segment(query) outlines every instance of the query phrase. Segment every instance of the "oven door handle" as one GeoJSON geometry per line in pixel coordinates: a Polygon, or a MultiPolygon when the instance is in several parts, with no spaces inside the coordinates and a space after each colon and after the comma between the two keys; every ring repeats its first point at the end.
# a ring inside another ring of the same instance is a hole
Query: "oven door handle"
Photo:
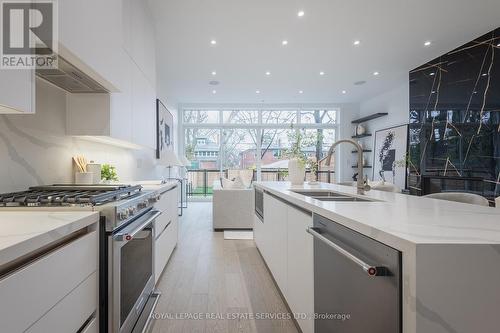
{"type": "Polygon", "coordinates": [[[153,210],[140,217],[134,224],[134,222],[113,236],[114,240],[119,241],[129,241],[133,239],[135,235],[145,228],[146,226],[150,224],[162,214],[162,211],[153,210]]]}

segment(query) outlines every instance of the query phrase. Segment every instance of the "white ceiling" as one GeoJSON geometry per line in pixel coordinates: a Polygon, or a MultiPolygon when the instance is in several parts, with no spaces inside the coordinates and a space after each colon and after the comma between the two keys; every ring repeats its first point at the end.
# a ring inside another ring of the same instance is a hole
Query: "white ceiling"
{"type": "Polygon", "coordinates": [[[500,0],[262,0],[148,0],[156,23],[157,35],[157,66],[160,95],[168,99],[170,103],[327,103],[360,102],[401,84],[407,80],[408,71],[499,26],[500,22],[500,0]],[[352,83],[366,79],[366,84],[357,87],[352,83]],[[210,80],[221,81],[215,88],[209,85],[210,80]],[[301,19],[297,15],[298,10],[304,10],[305,14],[301,19]],[[433,41],[430,47],[423,46],[426,40],[433,41]],[[361,40],[359,47],[352,46],[355,40],[361,40]],[[209,44],[213,38],[217,41],[216,47],[209,44]],[[280,44],[285,38],[288,42],[287,47],[280,44]],[[372,76],[374,71],[380,72],[379,77],[372,76]],[[214,78],[211,74],[212,70],[218,72],[214,78]],[[319,75],[320,70],[326,72],[324,76],[319,75]],[[270,77],[264,74],[270,70],[270,77]]]}

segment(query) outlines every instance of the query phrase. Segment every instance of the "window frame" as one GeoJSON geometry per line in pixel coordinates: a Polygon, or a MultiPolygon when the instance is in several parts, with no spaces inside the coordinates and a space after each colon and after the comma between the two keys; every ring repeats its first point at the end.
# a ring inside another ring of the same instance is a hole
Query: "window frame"
{"type": "MultiPolygon", "coordinates": [[[[285,105],[281,106],[271,105],[229,106],[209,106],[189,105],[179,105],[180,130],[179,135],[180,151],[184,152],[185,148],[185,130],[189,128],[212,129],[218,129],[221,135],[225,129],[242,129],[257,130],[257,136],[258,140],[256,150],[256,155],[261,156],[262,142],[260,142],[262,131],[268,129],[288,129],[293,126],[294,129],[298,131],[304,129],[335,129],[335,140],[337,140],[340,128],[340,107],[337,105],[329,105],[297,106],[285,105]],[[301,123],[301,114],[305,111],[314,111],[316,110],[327,110],[336,112],[336,121],[334,124],[326,123],[319,124],[311,123],[301,123]],[[257,123],[246,124],[238,123],[230,123],[224,122],[224,111],[258,111],[258,119],[257,123]],[[219,111],[218,123],[193,123],[185,122],[184,111],[219,111]],[[296,111],[295,123],[263,123],[262,115],[264,111],[296,111]]],[[[258,182],[261,178],[261,158],[258,158],[256,162],[257,176],[258,182]]],[[[216,158],[220,161],[222,154],[223,145],[220,143],[216,158]]],[[[223,164],[218,162],[221,175],[223,174],[223,164]]]]}

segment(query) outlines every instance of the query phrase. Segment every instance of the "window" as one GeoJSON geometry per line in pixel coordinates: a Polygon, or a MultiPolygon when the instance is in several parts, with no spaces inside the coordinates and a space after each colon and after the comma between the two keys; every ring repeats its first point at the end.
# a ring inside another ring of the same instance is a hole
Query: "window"
{"type": "Polygon", "coordinates": [[[240,124],[254,124],[258,123],[258,111],[254,110],[234,110],[230,111],[223,111],[223,123],[240,124]]]}
{"type": "Polygon", "coordinates": [[[219,111],[213,110],[184,110],[183,115],[183,122],[186,123],[196,124],[209,123],[218,123],[219,121],[219,111]]]}
{"type": "MultiPolygon", "coordinates": [[[[241,170],[252,170],[263,180],[281,180],[285,179],[288,166],[288,160],[285,153],[291,144],[291,137],[300,130],[307,137],[312,138],[302,149],[310,160],[322,159],[336,138],[336,129],[338,125],[338,110],[330,108],[306,108],[302,109],[286,108],[272,108],[266,109],[262,107],[245,109],[225,107],[221,110],[215,109],[184,109],[181,119],[184,136],[183,143],[186,157],[192,161],[188,177],[193,186],[192,193],[201,191],[206,194],[210,192],[209,188],[220,176],[232,178],[241,170]]],[[[321,180],[331,179],[329,174],[321,180]]]]}
{"type": "Polygon", "coordinates": [[[265,124],[293,124],[297,122],[297,111],[281,110],[272,110],[268,111],[262,111],[262,123],[265,124]]]}
{"type": "Polygon", "coordinates": [[[337,112],[334,110],[312,110],[308,111],[300,111],[300,120],[301,124],[336,124],[336,120],[337,112]]]}

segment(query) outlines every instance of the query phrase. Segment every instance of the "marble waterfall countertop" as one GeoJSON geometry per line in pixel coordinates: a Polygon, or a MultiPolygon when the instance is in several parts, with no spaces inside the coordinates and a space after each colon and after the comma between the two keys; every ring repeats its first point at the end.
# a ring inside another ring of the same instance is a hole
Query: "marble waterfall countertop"
{"type": "Polygon", "coordinates": [[[287,201],[330,219],[397,249],[402,250],[407,247],[419,244],[500,244],[500,209],[407,195],[373,190],[367,192],[361,196],[356,194],[356,188],[354,187],[323,183],[316,185],[291,186],[290,182],[258,182],[253,184],[287,201]],[[329,190],[343,194],[361,197],[373,201],[369,202],[341,202],[321,201],[293,192],[295,190],[313,191],[318,190],[322,191],[329,190]]]}
{"type": "Polygon", "coordinates": [[[19,211],[0,211],[0,266],[6,264],[42,247],[60,239],[72,233],[99,221],[99,213],[93,212],[58,212],[17,210],[19,211]]]}
{"type": "Polygon", "coordinates": [[[500,209],[372,190],[361,197],[374,201],[370,202],[338,202],[319,201],[291,191],[296,190],[313,191],[328,190],[348,195],[357,196],[355,187],[328,184],[292,186],[287,182],[259,182],[254,185],[286,201],[327,218],[399,250],[402,255],[402,333],[450,333],[497,332],[500,325],[498,311],[500,304],[500,209]]]}

